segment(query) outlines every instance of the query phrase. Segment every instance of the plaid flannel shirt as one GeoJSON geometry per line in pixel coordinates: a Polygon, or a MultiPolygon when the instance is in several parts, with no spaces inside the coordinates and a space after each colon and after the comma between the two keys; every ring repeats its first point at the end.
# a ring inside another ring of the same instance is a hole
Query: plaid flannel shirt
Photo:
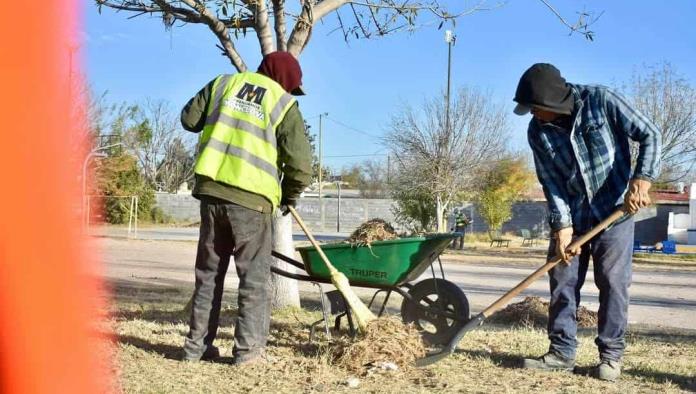
{"type": "Polygon", "coordinates": [[[635,109],[621,96],[603,86],[571,84],[575,102],[572,126],[570,131],[551,123],[542,123],[535,118],[530,121],[528,132],[528,141],[533,153],[537,175],[543,189],[549,207],[549,223],[552,231],[572,226],[576,231],[585,232],[592,224],[609,216],[616,207],[622,203],[630,178],[636,178],[654,181],[659,174],[660,164],[661,134],[649,119],[635,109]],[[639,151],[635,169],[632,175],[630,146],[629,139],[639,142],[639,151]]]}

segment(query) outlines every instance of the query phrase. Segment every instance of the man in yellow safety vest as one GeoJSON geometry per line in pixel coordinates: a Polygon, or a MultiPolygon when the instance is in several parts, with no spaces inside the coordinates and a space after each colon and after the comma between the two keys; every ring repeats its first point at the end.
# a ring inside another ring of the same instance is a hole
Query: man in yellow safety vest
{"type": "Polygon", "coordinates": [[[192,195],[201,201],[201,215],[200,234],[195,269],[196,282],[189,331],[184,344],[184,361],[210,360],[219,357],[219,350],[213,344],[218,328],[224,280],[232,256],[239,280],[238,299],[239,314],[235,326],[234,364],[241,364],[262,360],[270,325],[270,297],[267,289],[271,260],[271,213],[278,208],[285,211],[287,206],[294,204],[311,179],[311,156],[309,143],[304,131],[304,122],[294,95],[303,95],[301,84],[302,73],[298,61],[288,52],[274,52],[264,57],[257,71],[220,76],[211,81],[186,104],[180,116],[184,129],[200,134],[198,156],[194,167],[196,182],[192,195]]]}

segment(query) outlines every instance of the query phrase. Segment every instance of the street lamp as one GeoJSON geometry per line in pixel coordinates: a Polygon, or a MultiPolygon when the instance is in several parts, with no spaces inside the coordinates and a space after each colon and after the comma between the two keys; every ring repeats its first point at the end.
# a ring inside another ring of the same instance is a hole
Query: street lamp
{"type": "Polygon", "coordinates": [[[445,30],[445,41],[448,45],[448,61],[447,76],[446,99],[446,115],[446,123],[445,123],[448,133],[450,130],[450,96],[451,74],[451,50],[456,41],[456,35],[450,30],[445,30]]]}

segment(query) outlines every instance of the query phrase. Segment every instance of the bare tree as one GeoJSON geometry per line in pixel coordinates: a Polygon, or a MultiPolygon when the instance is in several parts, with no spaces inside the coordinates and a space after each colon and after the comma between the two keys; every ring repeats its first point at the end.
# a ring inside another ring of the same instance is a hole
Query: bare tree
{"type": "Polygon", "coordinates": [[[696,89],[678,74],[668,62],[659,67],[648,68],[644,74],[635,74],[630,84],[630,95],[636,108],[646,115],[658,128],[662,134],[662,174],[660,180],[666,183],[674,182],[685,179],[694,173],[696,162],[696,89]]]}
{"type": "Polygon", "coordinates": [[[383,162],[378,160],[370,159],[345,168],[341,172],[342,181],[349,183],[353,187],[358,189],[362,198],[384,198],[388,195],[387,184],[387,169],[383,162]]]}
{"type": "MultiPolygon", "coordinates": [[[[234,44],[235,40],[246,36],[249,29],[254,32],[263,55],[278,50],[288,51],[297,58],[309,42],[314,26],[330,14],[335,13],[335,31],[341,31],[344,40],[376,37],[402,31],[411,31],[424,25],[437,25],[439,29],[446,22],[454,23],[458,18],[480,11],[501,7],[502,2],[489,5],[487,0],[481,0],[473,6],[466,6],[465,2],[457,3],[460,9],[452,10],[440,4],[440,0],[302,0],[288,4],[283,0],[95,0],[100,12],[103,6],[132,13],[136,16],[147,14],[160,17],[166,29],[171,29],[177,21],[183,24],[205,24],[218,40],[217,46],[238,71],[247,71],[247,66],[234,44]],[[289,34],[287,16],[293,23],[289,34]]],[[[538,0],[549,10],[572,32],[576,32],[591,40],[594,34],[589,28],[597,19],[592,13],[580,12],[577,22],[570,23],[546,0],[538,0]]]]}
{"type": "Polygon", "coordinates": [[[168,102],[161,100],[154,100],[148,99],[141,105],[122,105],[118,110],[115,133],[119,134],[126,149],[136,157],[143,176],[147,183],[155,190],[163,190],[162,186],[158,184],[159,172],[164,169],[168,169],[168,166],[161,166],[169,152],[173,149],[172,145],[177,137],[182,138],[184,132],[179,125],[178,117],[172,111],[168,102]]]}
{"type": "Polygon", "coordinates": [[[391,187],[407,189],[431,196],[436,208],[436,227],[438,231],[444,231],[444,213],[457,194],[473,185],[474,175],[481,166],[488,161],[496,159],[506,151],[506,140],[508,132],[507,112],[502,105],[495,105],[489,95],[467,88],[461,88],[453,102],[450,114],[450,126],[446,125],[445,103],[440,96],[425,102],[419,111],[407,106],[393,117],[387,134],[383,141],[386,147],[390,149],[395,158],[399,182],[391,187]]]}
{"type": "Polygon", "coordinates": [[[158,165],[157,176],[157,184],[165,191],[172,193],[177,191],[181,185],[192,180],[194,175],[194,164],[195,160],[194,153],[194,145],[190,141],[176,135],[165,149],[164,156],[158,165]]]}

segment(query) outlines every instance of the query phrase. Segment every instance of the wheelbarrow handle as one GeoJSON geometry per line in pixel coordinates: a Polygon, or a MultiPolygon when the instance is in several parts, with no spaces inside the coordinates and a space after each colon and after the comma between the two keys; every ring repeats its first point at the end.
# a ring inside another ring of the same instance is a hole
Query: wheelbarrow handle
{"type": "MultiPolygon", "coordinates": [[[[453,353],[457,345],[465,334],[475,329],[484,323],[485,319],[506,305],[509,301],[531,285],[535,281],[549,271],[560,262],[562,261],[562,256],[556,256],[545,263],[516,286],[510,290],[473,318],[454,335],[452,339],[439,351],[428,355],[422,359],[416,360],[416,366],[421,367],[432,364],[448,356],[453,353]]],[[[618,209],[609,216],[583,235],[579,237],[570,244],[567,248],[576,248],[582,246],[613,223],[622,217],[627,213],[622,209],[618,209]]]]}

